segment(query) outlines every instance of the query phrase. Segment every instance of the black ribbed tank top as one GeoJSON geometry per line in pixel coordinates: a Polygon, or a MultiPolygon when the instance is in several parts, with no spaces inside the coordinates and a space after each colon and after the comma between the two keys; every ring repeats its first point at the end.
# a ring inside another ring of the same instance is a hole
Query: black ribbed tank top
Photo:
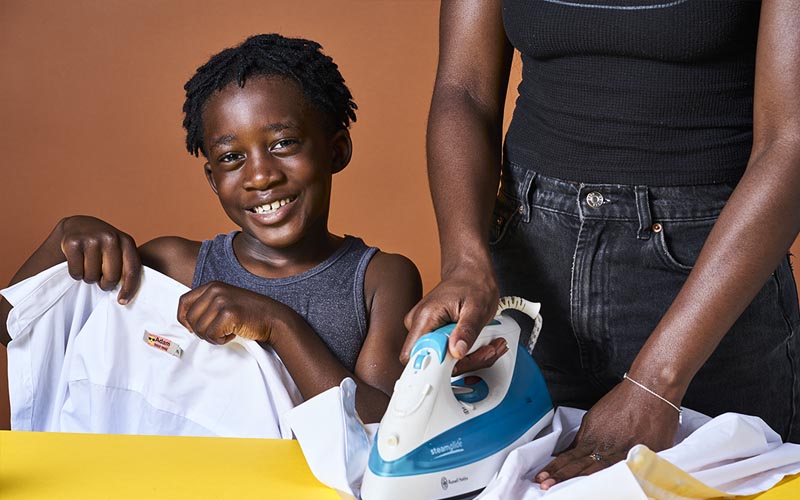
{"type": "Polygon", "coordinates": [[[623,184],[680,185],[738,181],[747,165],[752,144],[754,69],[760,1],[745,0],[503,0],[503,18],[508,39],[521,52],[523,76],[514,113],[505,141],[505,159],[549,176],[576,181],[623,184]]]}
{"type": "Polygon", "coordinates": [[[233,239],[238,230],[227,234],[219,234],[212,240],[203,241],[195,269],[192,288],[196,288],[212,281],[219,281],[265,295],[290,307],[303,317],[331,351],[349,371],[354,371],[358,356],[367,333],[368,323],[364,292],[364,277],[370,260],[379,249],[365,245],[360,238],[346,236],[340,247],[326,260],[313,268],[294,276],[278,278],[265,278],[252,274],[243,267],[234,254],[233,239]]]}

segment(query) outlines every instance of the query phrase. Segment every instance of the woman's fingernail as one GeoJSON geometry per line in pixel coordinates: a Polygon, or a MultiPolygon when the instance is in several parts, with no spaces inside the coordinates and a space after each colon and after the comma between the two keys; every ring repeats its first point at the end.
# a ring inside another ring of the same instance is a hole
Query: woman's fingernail
{"type": "Polygon", "coordinates": [[[455,353],[457,354],[457,358],[460,359],[464,357],[467,354],[468,350],[468,346],[467,344],[464,340],[460,339],[456,342],[455,349],[455,353]]]}
{"type": "Polygon", "coordinates": [[[493,349],[485,349],[485,350],[481,352],[480,361],[488,361],[492,359],[497,356],[497,352],[493,349]]]}
{"type": "Polygon", "coordinates": [[[545,471],[543,471],[538,474],[537,474],[535,478],[537,482],[541,482],[549,478],[549,474],[545,471]]]}
{"type": "Polygon", "coordinates": [[[540,485],[543,490],[546,490],[556,484],[555,480],[551,478],[549,478],[542,482],[540,485]]]}

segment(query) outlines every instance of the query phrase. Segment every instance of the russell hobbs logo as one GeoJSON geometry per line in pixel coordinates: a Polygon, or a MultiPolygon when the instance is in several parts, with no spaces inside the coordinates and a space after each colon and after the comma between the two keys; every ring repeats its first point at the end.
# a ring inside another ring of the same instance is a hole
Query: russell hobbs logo
{"type": "Polygon", "coordinates": [[[450,485],[454,485],[461,482],[467,481],[469,477],[458,477],[454,479],[449,479],[443,475],[440,480],[440,484],[443,491],[448,489],[450,485]]]}

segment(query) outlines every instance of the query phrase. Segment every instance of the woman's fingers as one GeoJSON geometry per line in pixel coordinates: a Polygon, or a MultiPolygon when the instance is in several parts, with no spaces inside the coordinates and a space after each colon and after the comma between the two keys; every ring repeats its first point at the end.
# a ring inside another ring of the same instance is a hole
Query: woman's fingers
{"type": "Polygon", "coordinates": [[[456,363],[453,372],[453,376],[474,371],[488,367],[492,365],[503,355],[509,350],[507,342],[504,338],[497,338],[488,344],[467,355],[456,363]]]}
{"type": "Polygon", "coordinates": [[[498,300],[496,287],[489,286],[466,279],[451,278],[441,282],[413,308],[405,318],[405,324],[409,332],[401,353],[401,361],[406,363],[414,344],[419,337],[448,323],[457,322],[450,337],[448,348],[451,354],[457,359],[463,358],[472,346],[480,332],[494,315],[498,300]]]}

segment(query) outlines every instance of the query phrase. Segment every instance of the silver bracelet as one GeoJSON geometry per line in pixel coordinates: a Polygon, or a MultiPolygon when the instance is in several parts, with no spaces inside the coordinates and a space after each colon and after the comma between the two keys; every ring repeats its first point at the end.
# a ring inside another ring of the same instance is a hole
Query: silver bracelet
{"type": "Polygon", "coordinates": [[[629,381],[642,389],[666,403],[678,412],[679,416],[678,424],[682,424],[682,409],[671,402],[665,398],[653,391],[642,384],[628,377],[627,372],[623,374],[623,378],[629,381]]]}

